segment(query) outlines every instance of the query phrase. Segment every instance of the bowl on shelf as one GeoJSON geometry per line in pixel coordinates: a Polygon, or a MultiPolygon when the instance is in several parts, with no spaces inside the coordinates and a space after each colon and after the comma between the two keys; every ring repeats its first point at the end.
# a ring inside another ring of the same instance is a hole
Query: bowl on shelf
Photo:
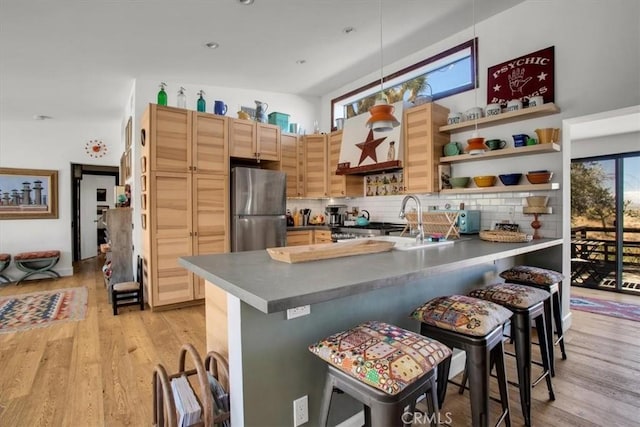
{"type": "Polygon", "coordinates": [[[496,180],[496,176],[474,176],[473,179],[477,187],[490,187],[494,185],[495,185],[496,180]]]}
{"type": "Polygon", "coordinates": [[[546,207],[548,202],[549,197],[547,196],[528,196],[526,198],[528,206],[529,207],[546,207]]]}
{"type": "Polygon", "coordinates": [[[450,177],[449,181],[453,188],[463,188],[467,187],[468,183],[469,183],[470,177],[450,177]]]}
{"type": "Polygon", "coordinates": [[[505,186],[516,185],[518,184],[523,174],[519,173],[511,173],[509,174],[501,174],[498,176],[500,180],[505,186]]]}
{"type": "Polygon", "coordinates": [[[532,184],[541,184],[548,183],[551,179],[554,173],[550,172],[539,172],[531,173],[531,172],[526,175],[527,180],[532,184]]]}

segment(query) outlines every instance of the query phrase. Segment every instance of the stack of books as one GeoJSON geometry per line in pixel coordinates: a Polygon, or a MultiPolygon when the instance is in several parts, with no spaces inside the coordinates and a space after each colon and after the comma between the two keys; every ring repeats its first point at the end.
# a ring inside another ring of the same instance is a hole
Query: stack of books
{"type": "Polygon", "coordinates": [[[182,374],[182,376],[172,379],[171,384],[172,389],[177,412],[179,417],[178,422],[178,427],[187,427],[199,422],[201,417],[201,408],[195,395],[190,385],[186,376],[182,374]]]}

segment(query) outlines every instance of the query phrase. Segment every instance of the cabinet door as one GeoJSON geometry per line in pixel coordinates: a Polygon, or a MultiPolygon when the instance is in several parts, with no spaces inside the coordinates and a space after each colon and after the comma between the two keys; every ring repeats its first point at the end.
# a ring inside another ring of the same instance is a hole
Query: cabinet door
{"type": "Polygon", "coordinates": [[[313,230],[298,230],[294,231],[287,231],[287,246],[296,246],[313,244],[313,230]]]}
{"type": "Polygon", "coordinates": [[[329,230],[314,230],[314,243],[318,244],[321,243],[330,243],[332,242],[331,235],[331,231],[329,230]]]}
{"type": "Polygon", "coordinates": [[[342,131],[336,131],[329,134],[329,156],[328,165],[329,187],[329,195],[332,197],[362,197],[364,193],[363,177],[352,175],[336,175],[336,171],[338,166],[340,155],[342,139],[342,131]]]}
{"type": "Polygon", "coordinates": [[[303,142],[305,153],[305,163],[306,167],[305,178],[305,197],[328,197],[328,188],[327,165],[328,160],[327,139],[326,135],[313,134],[315,135],[307,135],[303,137],[303,142]]]}
{"type": "Polygon", "coordinates": [[[150,177],[149,198],[151,219],[148,228],[151,245],[151,261],[150,265],[153,306],[157,306],[193,300],[193,275],[178,264],[178,257],[192,255],[192,208],[191,183],[192,175],[188,173],[153,172],[150,177]]]}
{"type": "Polygon", "coordinates": [[[449,110],[434,103],[428,103],[405,110],[403,122],[404,142],[404,173],[405,193],[429,193],[439,191],[437,171],[439,161],[444,144],[449,141],[449,135],[439,132],[439,127],[445,124],[449,110]]]}
{"type": "Polygon", "coordinates": [[[212,114],[197,112],[192,112],[193,116],[192,147],[193,155],[192,159],[193,171],[200,173],[229,174],[228,151],[228,118],[212,114]]]}
{"type": "Polygon", "coordinates": [[[283,133],[281,136],[281,155],[280,170],[286,173],[286,197],[298,197],[302,196],[299,186],[298,136],[294,134],[287,134],[283,133]]]}
{"type": "MultiPolygon", "coordinates": [[[[229,230],[228,185],[228,176],[222,175],[193,174],[193,231],[194,238],[193,255],[224,253],[229,251],[229,242],[227,230],[229,230]]],[[[194,275],[194,294],[196,299],[204,298],[204,279],[194,275]]]]}
{"type": "Polygon", "coordinates": [[[247,120],[229,118],[229,155],[233,157],[255,159],[257,154],[256,143],[256,126],[255,122],[247,120]]]}
{"type": "Polygon", "coordinates": [[[146,144],[150,145],[151,171],[178,172],[187,172],[191,164],[191,146],[192,128],[190,111],[183,109],[150,104],[151,118],[149,131],[151,135],[146,135],[146,144]]]}
{"type": "Polygon", "coordinates": [[[257,131],[257,150],[259,159],[261,160],[280,161],[281,157],[280,149],[281,141],[281,131],[279,126],[261,123],[256,123],[257,131]]]}

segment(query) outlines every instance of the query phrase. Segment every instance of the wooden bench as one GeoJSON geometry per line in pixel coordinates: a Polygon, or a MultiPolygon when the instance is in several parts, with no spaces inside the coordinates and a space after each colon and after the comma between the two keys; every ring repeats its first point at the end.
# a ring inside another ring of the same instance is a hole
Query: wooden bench
{"type": "Polygon", "coordinates": [[[9,283],[13,281],[13,280],[9,278],[9,277],[2,273],[9,265],[11,261],[11,255],[9,254],[4,253],[0,253],[0,279],[2,279],[5,283],[9,283]]]}
{"type": "Polygon", "coordinates": [[[31,276],[37,274],[45,274],[58,279],[60,276],[53,268],[58,262],[60,258],[60,251],[56,250],[49,250],[47,251],[40,251],[26,252],[18,254],[14,257],[14,262],[17,268],[26,273],[16,282],[16,286],[22,281],[31,276]]]}

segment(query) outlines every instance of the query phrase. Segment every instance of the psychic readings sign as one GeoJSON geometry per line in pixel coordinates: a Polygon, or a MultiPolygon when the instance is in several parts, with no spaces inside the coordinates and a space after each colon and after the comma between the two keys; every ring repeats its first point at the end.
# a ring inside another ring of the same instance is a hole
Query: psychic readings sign
{"type": "Polygon", "coordinates": [[[487,104],[498,103],[504,107],[509,100],[519,99],[526,105],[530,97],[542,96],[545,103],[554,102],[554,45],[547,48],[522,56],[488,68],[487,104]]]}

